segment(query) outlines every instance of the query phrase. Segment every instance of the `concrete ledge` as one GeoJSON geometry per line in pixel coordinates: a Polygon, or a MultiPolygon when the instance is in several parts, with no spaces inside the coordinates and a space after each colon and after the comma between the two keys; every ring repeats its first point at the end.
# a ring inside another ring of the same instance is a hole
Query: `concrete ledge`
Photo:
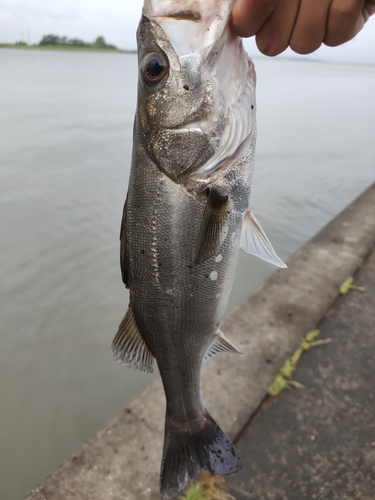
{"type": "MultiPolygon", "coordinates": [[[[224,430],[234,439],[263,399],[267,389],[285,360],[296,348],[304,335],[319,322],[327,309],[337,296],[341,283],[356,270],[375,242],[375,183],[345,210],[288,260],[289,270],[278,270],[267,280],[245,301],[228,315],[222,323],[222,331],[244,352],[242,357],[226,354],[221,354],[203,366],[202,383],[204,400],[210,412],[224,430]]],[[[163,440],[165,400],[160,380],[156,381],[131,403],[91,440],[84,444],[77,454],[67,460],[36,489],[27,496],[26,500],[106,500],[110,499],[121,500],[159,499],[158,482],[163,440]]]]}

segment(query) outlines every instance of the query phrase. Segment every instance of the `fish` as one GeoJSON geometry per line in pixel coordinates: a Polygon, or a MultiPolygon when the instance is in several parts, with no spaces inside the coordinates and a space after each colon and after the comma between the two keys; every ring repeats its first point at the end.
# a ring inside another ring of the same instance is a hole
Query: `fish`
{"type": "Polygon", "coordinates": [[[224,314],[233,282],[240,247],[268,262],[285,268],[250,208],[251,181],[253,172],[256,135],[255,71],[253,63],[245,51],[241,39],[230,31],[229,23],[233,0],[145,0],[137,34],[139,70],[137,107],[134,124],[132,163],[120,234],[120,255],[122,279],[129,292],[129,306],[110,347],[116,360],[126,366],[151,373],[156,359],[166,396],[166,411],[163,453],[160,474],[160,491],[164,499],[175,498],[204,469],[216,474],[233,474],[241,468],[241,459],[233,444],[204,406],[200,390],[201,363],[221,352],[240,353],[220,329],[220,322],[224,314]]]}

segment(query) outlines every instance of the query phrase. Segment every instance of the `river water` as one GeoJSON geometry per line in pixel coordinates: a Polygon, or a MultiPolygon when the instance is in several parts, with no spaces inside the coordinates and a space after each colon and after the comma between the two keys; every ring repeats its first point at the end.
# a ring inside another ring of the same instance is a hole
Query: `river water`
{"type": "MultiPolygon", "coordinates": [[[[121,54],[51,52],[1,49],[0,54],[0,276],[1,332],[0,371],[0,499],[18,500],[57,466],[150,382],[151,376],[120,367],[110,356],[109,346],[127,306],[127,294],[121,282],[119,268],[119,228],[128,179],[132,142],[132,125],[136,99],[136,55],[121,54]]],[[[286,259],[375,180],[375,66],[335,65],[306,61],[260,59],[255,61],[258,74],[258,140],[252,204],[253,209],[281,257],[286,259]]],[[[236,305],[273,271],[273,267],[241,252],[237,275],[229,306],[236,305]]]]}

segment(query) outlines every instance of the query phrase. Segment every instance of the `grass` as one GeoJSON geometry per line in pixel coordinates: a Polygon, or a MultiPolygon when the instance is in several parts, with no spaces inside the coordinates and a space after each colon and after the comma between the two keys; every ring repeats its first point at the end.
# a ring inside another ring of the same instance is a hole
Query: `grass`
{"type": "Polygon", "coordinates": [[[43,50],[74,51],[93,52],[116,53],[136,53],[136,51],[128,50],[99,48],[83,46],[55,45],[42,46],[40,45],[32,45],[10,44],[6,44],[2,43],[4,44],[0,44],[0,48],[22,49],[29,50],[43,50]]]}
{"type": "Polygon", "coordinates": [[[294,387],[299,389],[303,389],[303,386],[298,382],[291,380],[292,376],[303,353],[314,347],[330,343],[332,339],[317,340],[321,330],[315,329],[308,333],[297,349],[291,357],[287,359],[277,376],[269,387],[267,391],[268,396],[277,396],[284,388],[294,387]]]}
{"type": "Polygon", "coordinates": [[[227,483],[222,476],[213,475],[205,471],[204,470],[201,476],[201,480],[190,487],[183,496],[179,497],[179,500],[236,500],[235,497],[230,494],[230,491],[235,489],[242,492],[245,496],[249,496],[245,492],[232,483],[227,483]]]}

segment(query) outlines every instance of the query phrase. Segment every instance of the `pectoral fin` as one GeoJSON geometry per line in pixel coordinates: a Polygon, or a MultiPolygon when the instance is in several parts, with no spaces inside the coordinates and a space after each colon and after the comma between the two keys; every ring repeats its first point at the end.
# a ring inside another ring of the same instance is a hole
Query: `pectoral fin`
{"type": "Polygon", "coordinates": [[[219,329],[215,336],[204,357],[203,362],[207,361],[215,355],[221,352],[229,352],[238,354],[242,354],[225,336],[219,329]]]}
{"type": "Polygon", "coordinates": [[[241,245],[244,251],[257,257],[264,261],[281,268],[287,268],[286,264],[278,257],[272,245],[256,218],[249,210],[245,215],[244,220],[241,237],[241,245]]]}
{"type": "Polygon", "coordinates": [[[229,214],[229,206],[227,193],[215,187],[210,188],[206,206],[195,249],[194,256],[194,262],[199,263],[211,257],[223,242],[227,233],[226,228],[226,224],[229,214]]]}
{"type": "Polygon", "coordinates": [[[116,360],[120,363],[131,368],[139,369],[141,371],[153,372],[153,357],[144,339],[137,326],[131,304],[129,307],[119,327],[119,329],[112,343],[111,351],[116,360]]]}

